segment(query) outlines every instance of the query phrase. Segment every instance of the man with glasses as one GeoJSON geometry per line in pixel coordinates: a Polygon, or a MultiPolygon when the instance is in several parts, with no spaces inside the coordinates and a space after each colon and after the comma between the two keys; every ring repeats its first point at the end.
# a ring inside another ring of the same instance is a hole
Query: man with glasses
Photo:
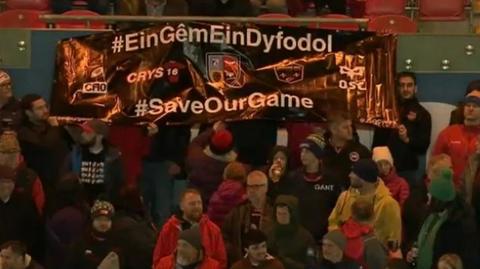
{"type": "Polygon", "coordinates": [[[10,77],[4,70],[0,70],[0,129],[0,133],[6,130],[11,130],[16,131],[18,127],[21,120],[21,114],[20,107],[19,103],[13,95],[12,88],[12,82],[10,77]]]}
{"type": "Polygon", "coordinates": [[[267,198],[268,184],[268,179],[265,173],[256,170],[249,173],[247,177],[247,197],[248,199],[245,203],[238,206],[227,216],[223,225],[222,230],[223,235],[226,245],[228,254],[229,262],[233,263],[239,260],[243,257],[242,249],[246,247],[241,239],[251,230],[259,230],[267,234],[272,229],[273,223],[273,209],[267,198]]]}
{"type": "Polygon", "coordinates": [[[377,129],[375,132],[373,147],[380,146],[388,146],[392,154],[397,171],[400,176],[406,178],[412,188],[420,183],[422,175],[424,174],[425,164],[425,154],[430,144],[431,129],[432,123],[430,114],[419,102],[416,96],[417,90],[416,75],[411,72],[402,72],[397,75],[397,97],[399,113],[399,120],[397,129],[377,129]]]}

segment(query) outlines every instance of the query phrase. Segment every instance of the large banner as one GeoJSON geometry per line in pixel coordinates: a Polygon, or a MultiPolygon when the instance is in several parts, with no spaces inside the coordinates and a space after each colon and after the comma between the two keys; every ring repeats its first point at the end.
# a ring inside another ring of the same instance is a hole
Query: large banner
{"type": "Polygon", "coordinates": [[[174,124],[186,124],[212,122],[219,120],[241,120],[256,119],[324,121],[330,111],[349,111],[357,122],[385,126],[394,126],[397,118],[394,91],[395,38],[390,36],[378,36],[364,32],[341,32],[295,27],[252,24],[166,23],[150,28],[101,33],[63,40],[58,44],[56,63],[56,78],[52,96],[52,114],[62,117],[83,118],[99,118],[120,123],[160,122],[174,124]]]}

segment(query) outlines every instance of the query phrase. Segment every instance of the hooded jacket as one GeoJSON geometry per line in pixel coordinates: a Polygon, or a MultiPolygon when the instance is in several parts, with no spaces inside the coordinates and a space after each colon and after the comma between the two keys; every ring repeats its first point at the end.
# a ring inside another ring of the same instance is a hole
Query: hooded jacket
{"type": "MultiPolygon", "coordinates": [[[[154,268],[155,269],[177,269],[176,265],[175,256],[173,253],[172,255],[162,258],[159,262],[154,268]]],[[[204,257],[202,261],[195,269],[219,269],[221,268],[219,262],[209,257],[204,257]]]]}
{"type": "Polygon", "coordinates": [[[279,195],[275,204],[275,209],[279,206],[287,206],[290,214],[290,224],[286,225],[282,225],[278,223],[276,217],[273,230],[268,235],[268,246],[269,252],[280,260],[286,269],[301,269],[305,268],[308,247],[315,248],[315,241],[313,237],[300,223],[298,208],[298,201],[295,197],[286,195],[279,195]]]}
{"type": "Polygon", "coordinates": [[[410,188],[406,180],[398,175],[395,170],[392,166],[392,170],[387,176],[381,177],[384,182],[387,188],[389,189],[392,196],[399,204],[402,209],[403,205],[409,196],[410,194],[410,188]]]}
{"type": "Polygon", "coordinates": [[[208,203],[212,195],[217,189],[222,182],[224,170],[228,163],[236,159],[236,155],[233,151],[221,156],[213,154],[207,146],[210,137],[214,131],[210,129],[201,133],[191,143],[188,150],[186,162],[186,169],[188,176],[190,187],[196,188],[201,192],[203,200],[208,203]]]}
{"type": "Polygon", "coordinates": [[[463,174],[469,158],[475,151],[477,138],[480,133],[480,127],[468,127],[460,124],[450,126],[441,131],[432,150],[432,156],[444,153],[451,157],[454,173],[454,182],[457,187],[459,187],[461,183],[461,175],[463,174]]]}
{"type": "Polygon", "coordinates": [[[352,259],[360,264],[365,265],[365,269],[383,269],[386,267],[388,260],[387,251],[379,240],[375,236],[373,226],[361,224],[355,221],[351,218],[341,226],[341,231],[347,239],[347,245],[344,252],[346,256],[352,259]]]}
{"type": "Polygon", "coordinates": [[[211,221],[218,225],[220,227],[222,227],[225,217],[238,205],[246,201],[246,191],[242,183],[238,181],[232,180],[224,180],[217,190],[213,195],[210,201],[208,209],[208,215],[211,221]]]}
{"type": "MultiPolygon", "coordinates": [[[[205,255],[211,257],[219,262],[222,269],[226,268],[227,262],[225,247],[221,232],[217,225],[210,221],[208,217],[205,215],[201,218],[199,223],[203,246],[205,250],[205,255]]],[[[182,229],[182,223],[183,221],[176,216],[172,216],[164,225],[158,237],[153,256],[153,264],[155,267],[159,263],[161,258],[172,255],[175,251],[179,235],[182,229]]]]}
{"type": "MultiPolygon", "coordinates": [[[[378,239],[387,247],[388,241],[401,242],[402,225],[401,216],[401,211],[399,205],[390,194],[390,192],[381,179],[380,181],[379,179],[375,193],[371,197],[374,207],[374,216],[373,225],[378,239]]],[[[351,217],[351,207],[353,203],[360,196],[359,191],[351,187],[349,190],[343,192],[338,199],[335,207],[329,217],[329,231],[337,229],[351,217]]]]}

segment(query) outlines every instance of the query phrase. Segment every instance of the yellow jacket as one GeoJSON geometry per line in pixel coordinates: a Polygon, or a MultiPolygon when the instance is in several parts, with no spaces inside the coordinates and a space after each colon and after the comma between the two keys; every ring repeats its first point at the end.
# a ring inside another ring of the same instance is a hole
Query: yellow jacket
{"type": "MultiPolygon", "coordinates": [[[[380,179],[374,195],[371,195],[374,205],[374,217],[373,224],[377,238],[387,246],[387,241],[393,241],[401,244],[402,225],[400,208],[396,200],[391,195],[389,190],[380,179]]],[[[360,195],[357,189],[349,188],[349,190],[343,192],[338,199],[335,207],[329,217],[329,231],[338,229],[341,224],[348,220],[351,216],[351,207],[353,203],[360,195]]]]}

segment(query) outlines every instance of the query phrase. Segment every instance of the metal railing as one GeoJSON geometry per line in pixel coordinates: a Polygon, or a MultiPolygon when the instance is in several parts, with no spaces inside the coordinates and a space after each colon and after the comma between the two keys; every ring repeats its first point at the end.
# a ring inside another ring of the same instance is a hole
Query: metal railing
{"type": "Polygon", "coordinates": [[[281,24],[295,23],[301,25],[310,25],[313,23],[345,23],[358,24],[361,29],[366,29],[369,19],[361,18],[334,18],[312,17],[273,18],[249,17],[219,17],[197,16],[163,16],[159,17],[151,16],[82,16],[83,15],[76,16],[45,14],[40,15],[40,19],[49,24],[53,24],[68,21],[75,21],[84,22],[88,25],[93,22],[102,22],[108,24],[124,23],[128,22],[139,23],[158,23],[173,22],[177,23],[184,22],[196,22],[200,21],[207,22],[211,22],[246,23],[259,23],[272,24],[276,23],[281,24]]]}

